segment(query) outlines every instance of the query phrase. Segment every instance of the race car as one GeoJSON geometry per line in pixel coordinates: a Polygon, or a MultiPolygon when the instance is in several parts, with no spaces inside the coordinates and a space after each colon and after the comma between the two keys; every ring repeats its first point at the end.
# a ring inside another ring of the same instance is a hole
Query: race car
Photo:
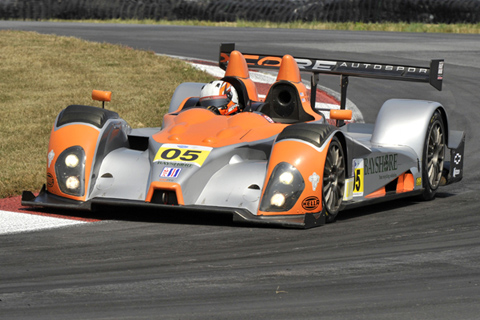
{"type": "MultiPolygon", "coordinates": [[[[352,122],[352,111],[345,108],[348,77],[361,77],[429,83],[438,90],[442,88],[444,60],[432,60],[428,67],[378,63],[242,53],[230,43],[220,45],[219,65],[226,74],[214,84],[184,83],[177,87],[172,97],[168,113],[164,115],[162,127],[133,129],[117,113],[100,107],[71,105],[59,113],[52,128],[47,157],[46,182],[38,196],[26,190],[22,196],[22,205],[70,209],[95,210],[110,206],[124,206],[136,208],[154,208],[156,212],[208,214],[217,213],[231,215],[234,222],[240,222],[296,228],[309,228],[333,221],[342,210],[403,197],[417,196],[426,200],[433,199],[439,187],[462,180],[463,171],[465,132],[450,129],[446,110],[440,103],[420,100],[390,99],[383,104],[374,124],[352,122]],[[340,75],[342,86],[340,108],[329,110],[315,108],[317,82],[320,74],[340,75]],[[255,84],[249,76],[251,69],[269,68],[278,76],[264,98],[260,98],[255,84]],[[311,75],[311,90],[307,90],[301,74],[311,75]],[[211,93],[220,89],[218,96],[211,93]]],[[[93,91],[93,99],[105,102],[111,99],[111,92],[93,91]]]]}

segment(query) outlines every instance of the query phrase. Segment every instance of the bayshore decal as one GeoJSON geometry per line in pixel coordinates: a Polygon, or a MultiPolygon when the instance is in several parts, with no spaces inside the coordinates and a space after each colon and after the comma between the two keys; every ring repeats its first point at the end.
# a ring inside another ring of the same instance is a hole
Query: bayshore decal
{"type": "Polygon", "coordinates": [[[365,164],[365,176],[370,174],[388,172],[397,170],[397,158],[398,154],[385,154],[387,155],[382,155],[372,158],[364,158],[365,164]]]}
{"type": "Polygon", "coordinates": [[[390,173],[398,170],[398,165],[397,160],[398,154],[385,154],[374,157],[358,159],[353,159],[353,175],[354,179],[353,184],[353,197],[364,196],[364,190],[365,176],[374,174],[378,175],[378,179],[393,179],[397,176],[396,173],[390,173]]]}

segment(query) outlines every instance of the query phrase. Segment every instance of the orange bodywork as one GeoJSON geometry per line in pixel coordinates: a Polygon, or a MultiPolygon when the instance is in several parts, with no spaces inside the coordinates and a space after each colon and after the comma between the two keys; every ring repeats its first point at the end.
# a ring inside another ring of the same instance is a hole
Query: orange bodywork
{"type": "Polygon", "coordinates": [[[161,190],[172,191],[176,193],[177,199],[179,205],[184,205],[184,201],[182,192],[181,187],[179,184],[170,182],[165,182],[155,181],[150,184],[150,187],[145,200],[147,202],[151,202],[151,200],[156,189],[157,190],[161,190]]]}
{"type": "Polygon", "coordinates": [[[252,113],[241,113],[231,116],[226,116],[216,115],[210,111],[202,108],[194,108],[185,111],[176,116],[167,114],[164,118],[164,129],[153,136],[154,140],[161,143],[176,143],[216,147],[221,147],[238,143],[248,142],[266,139],[281,132],[286,125],[278,123],[269,123],[267,119],[258,114],[252,113]]]}
{"type": "MultiPolygon", "coordinates": [[[[404,173],[397,177],[396,184],[396,188],[395,192],[398,194],[401,193],[410,192],[414,190],[414,178],[412,174],[410,173],[404,173]]],[[[378,198],[386,196],[387,192],[385,187],[381,187],[381,188],[365,196],[366,199],[371,199],[378,198]]]]}
{"type": "Polygon", "coordinates": [[[312,110],[310,99],[306,86],[303,84],[300,72],[297,63],[294,58],[290,55],[286,55],[282,58],[279,71],[277,75],[276,81],[287,81],[293,84],[296,88],[299,94],[302,104],[302,106],[305,112],[310,115],[316,120],[322,118],[317,113],[312,110]]]}
{"type": "MultiPolygon", "coordinates": [[[[270,123],[268,119],[259,114],[247,112],[228,116],[216,115],[208,110],[201,108],[192,108],[178,114],[168,114],[164,116],[164,125],[163,130],[153,136],[156,141],[162,143],[177,143],[216,147],[221,147],[233,144],[260,140],[268,138],[281,132],[287,125],[279,123],[270,123]]],[[[289,81],[296,87],[301,98],[303,109],[315,120],[319,120],[323,117],[312,110],[306,88],[302,81],[298,66],[293,57],[286,54],[281,61],[281,65],[276,81],[289,81]]],[[[255,101],[259,99],[254,82],[249,78],[248,67],[244,57],[239,51],[232,51],[225,75],[235,77],[243,81],[247,89],[249,98],[255,101]]],[[[174,112],[180,112],[182,107],[174,112]]]]}
{"type": "Polygon", "coordinates": [[[267,177],[270,177],[276,165],[282,162],[287,162],[294,166],[298,169],[304,180],[305,184],[305,188],[293,208],[286,212],[270,212],[258,211],[258,215],[272,216],[275,215],[286,215],[312,213],[318,212],[322,210],[322,190],[323,170],[328,149],[329,142],[320,150],[307,143],[297,140],[284,140],[275,144],[271,154],[267,173],[267,177]],[[308,199],[318,199],[318,206],[311,207],[308,211],[302,204],[308,199]],[[309,177],[315,174],[319,176],[319,183],[315,186],[309,181],[309,177]]]}
{"type": "Polygon", "coordinates": [[[248,96],[251,101],[259,101],[257,89],[254,82],[250,77],[247,64],[245,59],[243,55],[238,51],[233,51],[230,56],[230,60],[227,68],[225,73],[225,77],[235,77],[244,83],[247,90],[248,96]]]}
{"type": "Polygon", "coordinates": [[[387,194],[386,193],[385,187],[381,187],[381,188],[365,196],[366,199],[371,199],[376,198],[383,197],[387,194]]]}
{"type": "Polygon", "coordinates": [[[396,190],[397,193],[409,192],[414,190],[414,178],[412,174],[410,173],[404,173],[398,177],[397,185],[396,190]]]}
{"type": "MultiPolygon", "coordinates": [[[[84,149],[86,158],[85,167],[85,187],[87,188],[98,138],[99,134],[99,130],[93,126],[82,124],[71,124],[57,129],[53,128],[51,134],[48,150],[49,154],[53,150],[54,157],[47,168],[47,189],[50,193],[75,200],[84,201],[86,196],[80,197],[69,195],[62,192],[58,186],[55,168],[55,164],[60,154],[66,149],[72,146],[80,146],[84,149]]],[[[87,193],[85,189],[85,195],[87,193]]]]}

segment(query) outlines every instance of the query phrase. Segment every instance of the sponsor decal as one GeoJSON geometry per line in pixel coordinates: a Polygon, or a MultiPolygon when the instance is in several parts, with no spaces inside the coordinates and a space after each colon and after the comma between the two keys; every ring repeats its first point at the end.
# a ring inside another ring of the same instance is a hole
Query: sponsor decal
{"type": "MultiPolygon", "coordinates": [[[[421,67],[376,63],[328,60],[315,59],[309,58],[294,58],[300,70],[300,71],[337,72],[341,72],[345,73],[352,72],[368,74],[375,73],[384,73],[388,75],[399,77],[405,77],[412,76],[425,78],[429,76],[429,68],[421,67]]],[[[262,67],[279,68],[281,63],[282,57],[278,56],[274,56],[251,54],[244,54],[247,64],[253,67],[257,66],[262,67]]],[[[228,53],[222,52],[220,62],[225,68],[230,58],[228,53]]],[[[443,79],[444,62],[440,62],[438,70],[437,79],[439,80],[443,79]]]]}
{"type": "Polygon", "coordinates": [[[316,191],[317,186],[320,180],[320,176],[315,172],[309,177],[309,181],[312,183],[312,187],[313,191],[316,191]]]}
{"type": "Polygon", "coordinates": [[[402,74],[406,72],[407,73],[428,74],[428,69],[426,68],[411,67],[403,66],[398,66],[379,64],[366,63],[352,62],[339,62],[338,68],[341,69],[349,69],[347,70],[354,69],[365,70],[386,71],[390,71],[402,74]]]}
{"type": "Polygon", "coordinates": [[[461,154],[457,153],[456,152],[454,159],[454,163],[457,165],[459,165],[462,159],[462,158],[461,154]]]}
{"type": "Polygon", "coordinates": [[[416,179],[416,186],[421,186],[422,184],[422,179],[423,178],[419,177],[417,178],[416,179]]]}
{"type": "Polygon", "coordinates": [[[453,171],[453,178],[458,177],[456,176],[460,175],[461,171],[460,169],[454,168],[453,171]]]}
{"type": "Polygon", "coordinates": [[[273,67],[280,67],[282,59],[281,57],[269,56],[252,55],[244,54],[244,56],[246,60],[248,65],[268,66],[273,67]]]}
{"type": "Polygon", "coordinates": [[[274,120],[267,115],[263,114],[260,115],[265,118],[269,123],[274,123],[274,120]]]}
{"type": "Polygon", "coordinates": [[[381,174],[378,176],[380,180],[392,180],[396,178],[397,176],[397,174],[393,173],[389,174],[381,174]]]}
{"type": "Polygon", "coordinates": [[[330,71],[334,69],[336,67],[337,63],[336,61],[320,60],[312,59],[295,59],[300,69],[311,70],[326,71],[330,71]]]}
{"type": "Polygon", "coordinates": [[[347,178],[349,179],[345,179],[344,193],[343,200],[346,201],[350,200],[354,197],[353,196],[354,178],[347,178]]]}
{"type": "Polygon", "coordinates": [[[168,164],[172,165],[185,164],[195,165],[201,167],[206,159],[213,148],[209,147],[186,145],[168,144],[164,144],[158,151],[154,159],[154,162],[160,162],[163,164],[168,164]]]}
{"type": "Polygon", "coordinates": [[[168,167],[164,167],[160,175],[161,178],[176,178],[179,176],[182,169],[180,168],[168,167]]]}
{"type": "Polygon", "coordinates": [[[444,63],[445,62],[441,61],[439,63],[438,69],[437,80],[443,80],[443,73],[444,67],[444,63]]]}
{"type": "Polygon", "coordinates": [[[47,186],[48,188],[52,188],[54,186],[55,180],[52,174],[51,173],[47,173],[47,186]]]}
{"type": "Polygon", "coordinates": [[[315,196],[305,198],[302,202],[302,207],[307,211],[312,211],[318,208],[320,204],[320,202],[319,198],[315,196]]]}
{"type": "Polygon", "coordinates": [[[372,158],[364,158],[365,165],[364,163],[365,169],[365,175],[393,171],[397,170],[397,158],[398,154],[386,154],[382,155],[372,158]]]}
{"type": "Polygon", "coordinates": [[[48,168],[50,168],[50,166],[55,156],[55,154],[53,150],[53,148],[48,154],[48,168]]]}
{"type": "Polygon", "coordinates": [[[363,196],[364,192],[364,159],[353,159],[354,180],[353,183],[353,196],[363,196]]]}
{"type": "Polygon", "coordinates": [[[189,163],[174,162],[170,162],[158,161],[154,163],[158,165],[169,166],[173,166],[183,168],[191,168],[193,165],[189,163]]]}

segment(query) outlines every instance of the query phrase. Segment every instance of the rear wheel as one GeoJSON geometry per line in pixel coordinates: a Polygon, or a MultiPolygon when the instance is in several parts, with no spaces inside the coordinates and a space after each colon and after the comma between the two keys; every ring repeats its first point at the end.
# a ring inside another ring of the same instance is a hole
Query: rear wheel
{"type": "Polygon", "coordinates": [[[422,167],[422,176],[424,191],[422,196],[424,200],[430,200],[434,198],[441,181],[444,164],[445,154],[445,134],[443,120],[439,111],[437,110],[433,115],[430,121],[426,134],[423,154],[422,167]]]}
{"type": "Polygon", "coordinates": [[[345,180],[345,160],[343,150],[341,144],[335,136],[330,143],[327,154],[323,174],[323,182],[322,193],[323,205],[326,214],[326,218],[328,222],[334,221],[340,209],[343,200],[345,180]]]}

